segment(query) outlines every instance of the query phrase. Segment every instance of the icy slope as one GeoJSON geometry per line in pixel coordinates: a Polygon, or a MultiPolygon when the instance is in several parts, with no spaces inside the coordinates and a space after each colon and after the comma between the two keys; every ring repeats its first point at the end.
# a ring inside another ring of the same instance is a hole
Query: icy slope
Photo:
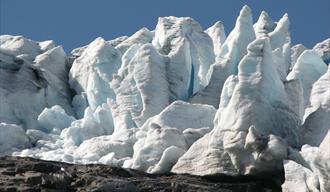
{"type": "Polygon", "coordinates": [[[319,152],[325,149],[329,139],[330,117],[329,108],[330,96],[328,58],[329,39],[309,50],[301,44],[291,47],[290,24],[289,17],[286,13],[278,22],[274,22],[264,10],[254,24],[251,8],[244,6],[240,12],[233,30],[226,36],[223,24],[220,20],[206,30],[196,21],[188,17],[179,18],[172,16],[159,18],[155,29],[142,28],[130,36],[123,36],[109,41],[99,37],[89,44],[72,50],[70,54],[66,54],[61,46],[52,41],[37,42],[20,36],[0,35],[0,155],[9,154],[74,163],[100,163],[120,167],[131,168],[151,173],[187,173],[195,175],[256,176],[279,174],[284,170],[287,179],[282,188],[288,191],[293,190],[299,182],[302,189],[326,191],[329,168],[326,157],[319,152]]]}

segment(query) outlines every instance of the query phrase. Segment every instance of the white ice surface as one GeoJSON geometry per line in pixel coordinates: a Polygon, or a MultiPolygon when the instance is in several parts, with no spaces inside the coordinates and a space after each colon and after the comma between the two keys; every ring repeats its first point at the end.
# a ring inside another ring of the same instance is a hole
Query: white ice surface
{"type": "Polygon", "coordinates": [[[289,191],[300,189],[329,191],[329,159],[330,75],[327,71],[329,39],[316,45],[311,51],[300,45],[291,47],[291,41],[288,14],[284,15],[278,22],[273,22],[266,12],[261,12],[258,21],[253,25],[252,10],[244,5],[234,27],[226,39],[223,23],[219,22],[205,30],[193,18],[160,17],[154,31],[142,28],[129,37],[124,36],[109,40],[98,38],[89,44],[73,50],[68,54],[52,40],[37,42],[20,36],[0,35],[0,155],[8,154],[75,163],[101,163],[119,167],[132,168],[158,174],[170,172],[200,175],[218,174],[233,175],[255,175],[262,176],[266,173],[282,172],[284,166],[287,181],[282,188],[289,191]]]}
{"type": "Polygon", "coordinates": [[[119,68],[121,64],[121,54],[118,50],[113,47],[102,38],[97,38],[85,48],[79,57],[74,61],[70,70],[70,77],[69,82],[71,86],[76,92],[78,94],[86,93],[88,103],[92,110],[94,110],[101,104],[106,102],[109,97],[114,99],[115,95],[113,90],[110,86],[110,82],[112,79],[113,74],[115,74],[119,68]]]}
{"type": "Polygon", "coordinates": [[[330,129],[330,70],[329,66],[327,72],[322,76],[314,83],[311,91],[310,98],[308,106],[305,111],[304,119],[304,123],[302,129],[301,128],[302,142],[304,144],[308,144],[314,146],[319,146],[326,134],[330,129]]]}
{"type": "Polygon", "coordinates": [[[240,12],[240,14],[236,21],[235,27],[228,36],[224,43],[223,43],[216,59],[216,64],[211,65],[210,69],[207,74],[208,84],[205,89],[202,90],[192,97],[191,102],[194,103],[200,103],[212,105],[217,108],[219,104],[219,99],[223,85],[228,76],[232,74],[237,74],[238,68],[238,64],[242,58],[247,52],[247,45],[251,42],[256,38],[255,33],[253,27],[253,22],[251,9],[247,6],[244,6],[240,12]]]}
{"type": "Polygon", "coordinates": [[[225,84],[221,97],[220,105],[214,120],[214,130],[195,142],[171,170],[176,173],[186,173],[199,175],[220,174],[238,175],[245,174],[259,174],[265,171],[273,171],[281,169],[282,159],[286,157],[286,152],[288,145],[299,146],[298,133],[298,129],[299,121],[298,117],[290,108],[289,102],[282,81],[281,81],[272,61],[272,53],[268,37],[253,41],[248,47],[248,54],[240,61],[237,77],[228,78],[225,84]]]}

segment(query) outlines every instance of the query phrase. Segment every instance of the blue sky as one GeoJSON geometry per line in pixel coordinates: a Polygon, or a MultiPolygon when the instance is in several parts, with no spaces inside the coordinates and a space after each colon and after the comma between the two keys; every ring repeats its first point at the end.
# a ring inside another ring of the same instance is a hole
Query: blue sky
{"type": "Polygon", "coordinates": [[[291,32],[293,43],[301,43],[310,48],[316,43],[330,37],[330,0],[244,0],[190,0],[119,0],[93,0],[88,1],[68,0],[56,0],[52,1],[40,0],[0,0],[0,34],[5,34],[22,35],[35,40],[44,40],[51,39],[55,40],[57,44],[61,44],[68,51],[74,48],[87,44],[97,37],[101,36],[109,40],[122,35],[130,35],[144,26],[152,30],[156,25],[158,16],[190,16],[199,22],[205,29],[218,20],[224,21],[225,29],[227,34],[231,31],[241,8],[245,4],[249,5],[252,9],[254,14],[254,20],[257,20],[261,11],[266,10],[274,20],[278,20],[285,12],[289,13],[291,24],[291,32]]]}

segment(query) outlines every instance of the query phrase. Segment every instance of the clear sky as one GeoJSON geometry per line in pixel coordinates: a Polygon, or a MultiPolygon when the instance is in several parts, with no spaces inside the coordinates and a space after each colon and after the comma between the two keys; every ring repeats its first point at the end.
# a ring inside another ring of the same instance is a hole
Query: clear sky
{"type": "Polygon", "coordinates": [[[291,23],[291,31],[292,39],[294,44],[301,43],[310,48],[316,43],[330,37],[330,0],[215,0],[123,0],[55,0],[51,1],[43,0],[0,0],[0,34],[22,35],[34,40],[46,40],[51,39],[55,40],[57,44],[61,44],[68,51],[74,48],[87,44],[97,37],[101,36],[108,40],[124,35],[130,35],[142,27],[146,27],[153,30],[156,25],[159,16],[189,16],[195,19],[205,28],[209,27],[218,20],[224,21],[225,29],[227,34],[231,31],[241,8],[245,4],[249,5],[252,9],[254,14],[254,20],[257,20],[261,11],[264,10],[268,12],[272,19],[277,21],[284,13],[288,12],[291,23]]]}

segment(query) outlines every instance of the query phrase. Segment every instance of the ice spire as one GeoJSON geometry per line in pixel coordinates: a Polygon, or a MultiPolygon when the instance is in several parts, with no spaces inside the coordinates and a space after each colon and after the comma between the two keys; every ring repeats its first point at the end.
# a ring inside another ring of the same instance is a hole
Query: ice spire
{"type": "Polygon", "coordinates": [[[224,83],[228,76],[232,74],[237,74],[238,70],[238,64],[243,57],[247,52],[246,48],[250,42],[251,42],[256,38],[253,26],[252,13],[250,8],[245,5],[242,9],[236,21],[236,25],[227,38],[223,44],[219,53],[217,56],[215,64],[211,65],[210,69],[207,75],[209,82],[205,89],[199,92],[193,97],[192,96],[191,102],[196,103],[203,103],[212,105],[217,108],[219,105],[220,94],[224,83]]]}
{"type": "Polygon", "coordinates": [[[262,11],[257,22],[253,25],[257,37],[260,37],[271,32],[275,29],[276,25],[276,24],[272,21],[267,12],[263,11],[262,11]]]}
{"type": "Polygon", "coordinates": [[[218,57],[219,53],[220,53],[221,47],[224,42],[226,38],[224,27],[223,23],[221,21],[217,21],[213,26],[209,27],[206,31],[211,38],[213,42],[214,48],[214,52],[216,57],[218,57]]]}
{"type": "Polygon", "coordinates": [[[222,61],[224,66],[226,67],[229,74],[237,74],[237,66],[242,57],[247,53],[246,49],[247,45],[255,39],[255,35],[253,27],[252,11],[246,4],[240,12],[240,14],[236,21],[235,27],[226,40],[223,45],[220,52],[218,61],[222,61]]]}
{"type": "Polygon", "coordinates": [[[240,62],[237,76],[231,76],[226,82],[221,96],[222,100],[214,121],[214,130],[193,144],[185,154],[178,160],[177,164],[173,167],[172,172],[179,173],[185,173],[201,175],[218,174],[238,175],[245,174],[261,174],[265,171],[273,170],[280,170],[281,165],[283,160],[287,154],[287,144],[294,146],[299,146],[298,133],[299,118],[290,108],[283,84],[274,66],[272,56],[272,52],[268,38],[261,38],[252,42],[248,47],[248,53],[240,62]],[[285,123],[277,124],[285,119],[285,123]],[[270,161],[265,159],[273,159],[270,161]]]}
{"type": "Polygon", "coordinates": [[[286,71],[288,72],[291,66],[291,39],[289,29],[290,24],[289,17],[287,13],[285,13],[282,18],[281,18],[277,24],[276,28],[270,33],[269,34],[271,46],[273,50],[277,49],[277,48],[281,49],[284,60],[284,66],[286,71]]]}

